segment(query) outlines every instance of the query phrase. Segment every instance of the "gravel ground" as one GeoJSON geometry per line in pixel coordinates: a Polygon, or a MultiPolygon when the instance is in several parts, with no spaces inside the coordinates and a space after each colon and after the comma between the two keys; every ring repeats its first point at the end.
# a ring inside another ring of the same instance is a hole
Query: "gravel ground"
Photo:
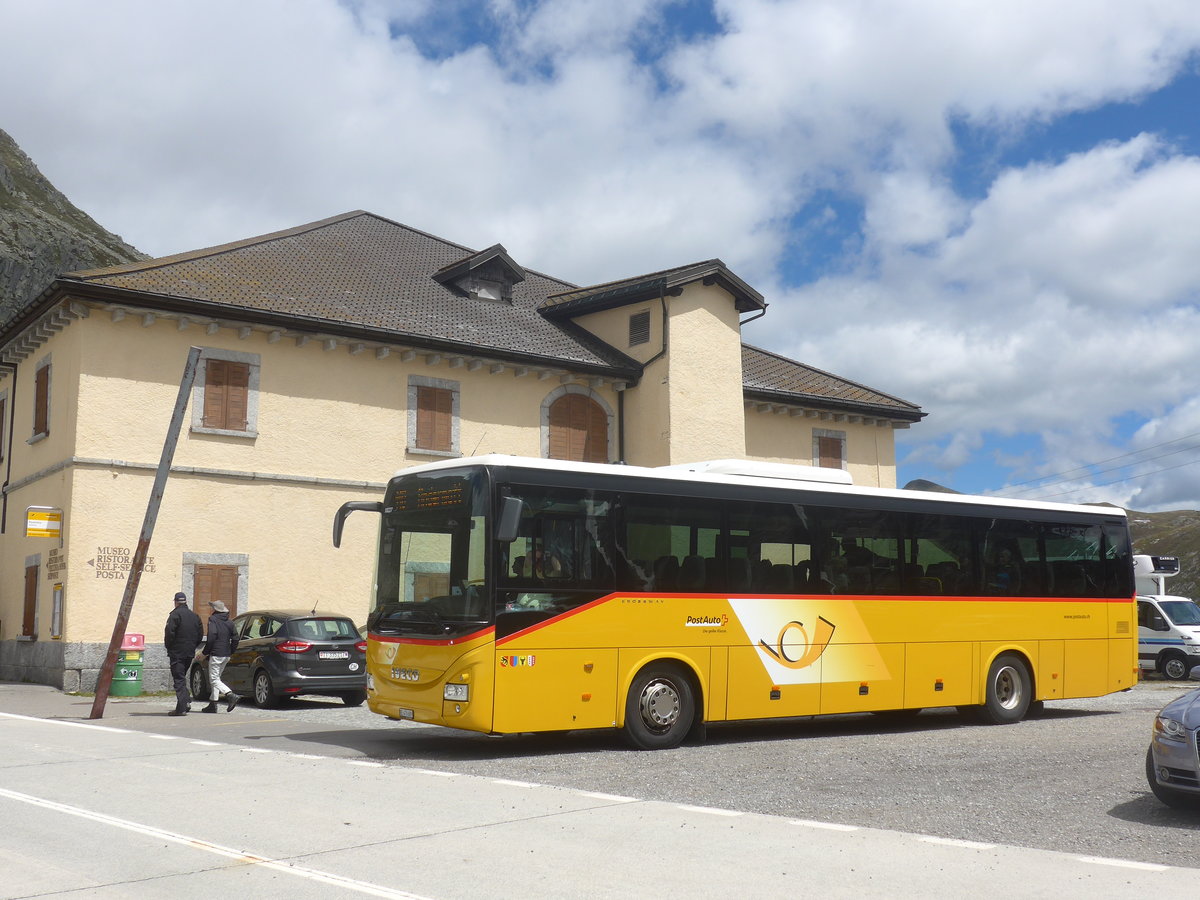
{"type": "Polygon", "coordinates": [[[224,728],[226,740],[236,740],[235,729],[262,747],[279,740],[292,749],[369,757],[384,762],[563,786],[640,798],[898,830],[938,836],[1187,866],[1195,864],[1200,814],[1166,808],[1150,794],[1144,779],[1144,758],[1154,714],[1173,697],[1195,685],[1145,681],[1131,691],[1096,699],[1048,703],[1042,715],[1011,726],[977,726],[950,710],[930,710],[900,723],[881,716],[844,716],[709,726],[706,743],[657,752],[630,751],[612,731],[490,737],[385,720],[363,708],[349,709],[332,702],[302,699],[281,711],[241,710],[248,729],[224,728]],[[257,721],[280,731],[273,739],[257,721]]]}

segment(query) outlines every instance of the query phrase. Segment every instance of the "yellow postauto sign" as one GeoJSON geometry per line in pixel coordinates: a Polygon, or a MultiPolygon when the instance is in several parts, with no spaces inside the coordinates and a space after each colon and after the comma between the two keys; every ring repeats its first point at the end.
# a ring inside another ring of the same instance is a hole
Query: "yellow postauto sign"
{"type": "Polygon", "coordinates": [[[26,537],[42,537],[57,538],[61,537],[62,519],[62,510],[40,507],[31,507],[27,509],[26,524],[26,537]]]}

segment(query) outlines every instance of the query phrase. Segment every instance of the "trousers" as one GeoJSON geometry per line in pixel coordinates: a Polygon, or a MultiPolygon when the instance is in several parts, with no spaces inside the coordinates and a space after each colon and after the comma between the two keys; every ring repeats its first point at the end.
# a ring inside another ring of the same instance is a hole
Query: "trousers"
{"type": "Polygon", "coordinates": [[[193,657],[190,653],[188,656],[169,655],[169,666],[177,701],[177,710],[186,711],[191,700],[187,676],[189,667],[193,657]]]}
{"type": "Polygon", "coordinates": [[[208,671],[210,687],[210,700],[214,702],[224,695],[231,693],[231,689],[220,679],[230,657],[210,656],[208,662],[208,671]]]}

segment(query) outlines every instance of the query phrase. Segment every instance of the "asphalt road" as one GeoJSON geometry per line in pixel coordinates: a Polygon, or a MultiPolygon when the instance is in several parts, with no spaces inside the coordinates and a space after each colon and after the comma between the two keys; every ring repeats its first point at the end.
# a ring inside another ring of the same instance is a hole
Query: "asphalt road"
{"type": "MultiPolygon", "coordinates": [[[[352,759],[703,807],[901,831],[944,838],[1093,855],[1175,866],[1195,866],[1200,814],[1168,809],[1148,792],[1142,767],[1153,716],[1168,700],[1195,685],[1145,681],[1131,691],[1103,698],[1047,704],[1043,715],[1012,726],[974,725],[950,710],[932,710],[900,723],[881,716],[846,716],[710,726],[706,743],[657,752],[632,751],[612,731],[490,737],[386,720],[362,708],[346,708],[336,701],[303,698],[278,711],[241,707],[229,714],[166,717],[171,698],[110,699],[103,721],[120,727],[239,744],[245,747],[352,759]]],[[[59,717],[87,718],[91,699],[65,697],[59,717]]]]}

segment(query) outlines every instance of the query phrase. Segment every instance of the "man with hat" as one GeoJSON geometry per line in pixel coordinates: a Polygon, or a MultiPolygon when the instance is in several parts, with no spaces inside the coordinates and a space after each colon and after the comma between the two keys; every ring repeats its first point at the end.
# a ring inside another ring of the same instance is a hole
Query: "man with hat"
{"type": "Polygon", "coordinates": [[[207,635],[203,652],[208,658],[208,670],[210,690],[210,703],[201,711],[207,713],[217,713],[217,700],[224,696],[227,701],[227,711],[232,712],[241,698],[228,687],[221,679],[223,671],[238,643],[238,638],[233,625],[228,619],[228,607],[221,601],[215,600],[210,603],[212,613],[208,620],[207,635]]]}
{"type": "Polygon", "coordinates": [[[186,593],[179,592],[174,595],[174,608],[168,617],[165,628],[164,641],[177,700],[176,708],[167,714],[173,716],[184,716],[189,710],[190,699],[187,675],[189,667],[203,638],[203,627],[199,616],[188,607],[186,593]]]}

